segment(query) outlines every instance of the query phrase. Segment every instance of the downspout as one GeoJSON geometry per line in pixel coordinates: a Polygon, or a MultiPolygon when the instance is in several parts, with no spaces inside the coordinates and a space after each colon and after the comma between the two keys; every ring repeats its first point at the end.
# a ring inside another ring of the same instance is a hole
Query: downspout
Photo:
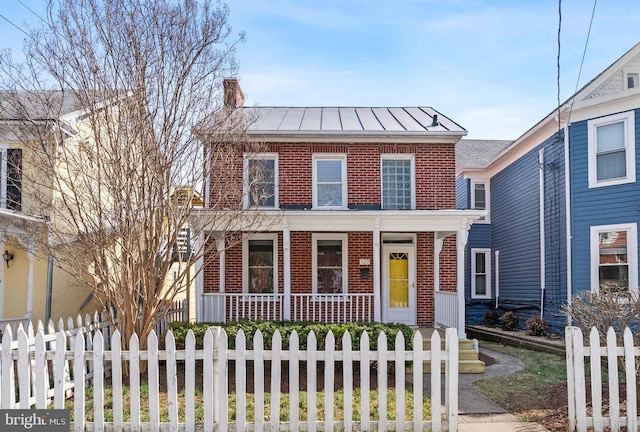
{"type": "Polygon", "coordinates": [[[499,296],[500,292],[499,290],[500,286],[499,275],[499,250],[494,251],[495,259],[495,308],[497,309],[499,306],[499,296]]]}
{"type": "MultiPolygon", "coordinates": [[[[571,199],[569,153],[569,126],[567,121],[564,126],[564,160],[565,192],[565,203],[566,235],[566,250],[567,270],[566,274],[567,280],[567,305],[571,307],[572,297],[572,247],[571,206],[571,199]]],[[[572,318],[567,315],[567,325],[572,325],[572,318]]]]}
{"type": "Polygon", "coordinates": [[[544,183],[545,179],[544,170],[544,148],[541,148],[538,154],[539,174],[539,225],[540,247],[540,285],[541,289],[540,308],[540,318],[544,318],[544,304],[546,284],[546,275],[545,262],[546,258],[545,247],[545,204],[544,183]]]}
{"type": "MultiPolygon", "coordinates": [[[[52,293],[53,271],[53,256],[51,252],[50,253],[48,255],[47,277],[46,290],[46,295],[45,318],[45,325],[48,330],[48,324],[51,319],[52,309],[52,293]]],[[[52,244],[51,231],[48,222],[46,225],[48,229],[47,236],[47,241],[50,252],[52,244]]]]}

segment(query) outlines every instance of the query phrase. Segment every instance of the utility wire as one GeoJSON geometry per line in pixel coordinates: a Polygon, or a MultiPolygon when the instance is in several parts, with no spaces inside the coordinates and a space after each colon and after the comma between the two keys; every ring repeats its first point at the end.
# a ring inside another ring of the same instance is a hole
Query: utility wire
{"type": "MultiPolygon", "coordinates": [[[[589,26],[584,48],[579,70],[578,76],[576,82],[574,93],[574,96],[577,92],[585,59],[591,32],[593,22],[597,4],[597,0],[594,0],[589,26]]],[[[573,107],[575,100],[571,101],[569,115],[567,122],[569,122],[572,113],[573,107]]]]}

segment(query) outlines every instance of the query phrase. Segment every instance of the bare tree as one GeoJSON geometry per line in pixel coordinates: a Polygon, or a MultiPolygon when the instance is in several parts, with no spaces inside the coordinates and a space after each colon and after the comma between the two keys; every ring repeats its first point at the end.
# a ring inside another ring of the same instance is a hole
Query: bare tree
{"type": "Polygon", "coordinates": [[[243,36],[233,36],[227,21],[229,9],[207,0],[50,0],[42,27],[33,31],[25,44],[26,64],[13,64],[6,54],[1,61],[5,107],[11,106],[11,115],[21,124],[15,137],[23,143],[30,168],[24,170],[23,188],[32,197],[37,197],[31,209],[49,218],[49,234],[45,244],[61,265],[65,264],[94,289],[95,295],[127,340],[135,332],[145,344],[146,337],[167,311],[167,306],[196,275],[191,265],[178,266],[176,275],[167,280],[171,265],[180,260],[189,263],[202,257],[216,257],[203,226],[214,224],[231,239],[238,228],[237,219],[243,218],[245,229],[259,218],[259,212],[243,212],[243,188],[222,186],[232,180],[242,185],[242,154],[259,151],[259,146],[246,139],[247,120],[236,110],[223,108],[222,78],[235,74],[234,49],[243,36]],[[210,178],[215,201],[197,225],[190,223],[200,190],[210,178]],[[202,137],[212,144],[205,147],[208,163],[204,164],[202,137]],[[73,117],[67,115],[69,103],[77,108],[73,117]]]}

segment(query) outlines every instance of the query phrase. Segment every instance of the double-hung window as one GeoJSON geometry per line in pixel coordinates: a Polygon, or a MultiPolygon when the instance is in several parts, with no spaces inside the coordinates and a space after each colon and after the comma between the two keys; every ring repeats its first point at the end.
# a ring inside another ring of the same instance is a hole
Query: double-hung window
{"type": "Polygon", "coordinates": [[[415,164],[413,155],[383,155],[381,161],[382,203],[382,209],[389,210],[406,210],[415,209],[415,164]]]}
{"type": "Polygon", "coordinates": [[[22,185],[22,150],[10,148],[6,146],[0,146],[0,208],[3,208],[20,211],[21,209],[22,185]]]}
{"type": "Polygon", "coordinates": [[[324,209],[345,209],[348,207],[347,194],[347,159],[345,154],[315,154],[313,157],[313,208],[324,209]]]}
{"type": "Polygon", "coordinates": [[[261,153],[259,154],[245,154],[244,161],[244,168],[245,178],[244,185],[245,208],[278,208],[278,161],[277,154],[273,153],[261,153]]]}
{"type": "Polygon", "coordinates": [[[635,182],[635,130],[634,111],[617,114],[588,121],[588,169],[589,188],[635,182]]]}
{"type": "Polygon", "coordinates": [[[314,234],[313,237],[313,292],[316,294],[345,294],[347,291],[347,234],[314,234]]]}
{"type": "Polygon", "coordinates": [[[277,234],[258,234],[244,239],[243,250],[243,292],[253,294],[269,294],[278,292],[277,285],[278,272],[277,269],[277,234]]]}
{"type": "Polygon", "coordinates": [[[637,246],[637,224],[631,224],[623,224],[591,227],[591,287],[593,292],[614,293],[619,292],[638,291],[637,246]]]}
{"type": "MultiPolygon", "coordinates": [[[[488,210],[488,183],[482,182],[472,182],[472,197],[471,208],[478,210],[488,210]]],[[[488,222],[488,217],[482,217],[477,221],[488,222]]]]}
{"type": "Polygon", "coordinates": [[[491,253],[490,249],[471,249],[471,266],[472,270],[471,279],[471,294],[472,298],[482,299],[491,298],[491,253]]]}

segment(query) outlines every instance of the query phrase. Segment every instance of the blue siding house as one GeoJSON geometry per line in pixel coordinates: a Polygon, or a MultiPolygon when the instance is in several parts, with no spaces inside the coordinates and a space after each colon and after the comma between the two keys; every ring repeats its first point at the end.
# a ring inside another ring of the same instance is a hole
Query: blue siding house
{"type": "Polygon", "coordinates": [[[485,219],[472,224],[467,245],[465,273],[467,324],[483,323],[485,312],[494,309],[500,314],[513,309],[524,321],[532,315],[542,316],[557,331],[568,322],[561,309],[579,291],[638,291],[638,245],[637,226],[640,219],[640,182],[637,178],[640,140],[640,44],[638,44],[514,142],[461,140],[456,147],[457,182],[456,201],[459,208],[486,209],[488,213],[485,219]],[[477,157],[483,151],[485,159],[477,157]]]}

